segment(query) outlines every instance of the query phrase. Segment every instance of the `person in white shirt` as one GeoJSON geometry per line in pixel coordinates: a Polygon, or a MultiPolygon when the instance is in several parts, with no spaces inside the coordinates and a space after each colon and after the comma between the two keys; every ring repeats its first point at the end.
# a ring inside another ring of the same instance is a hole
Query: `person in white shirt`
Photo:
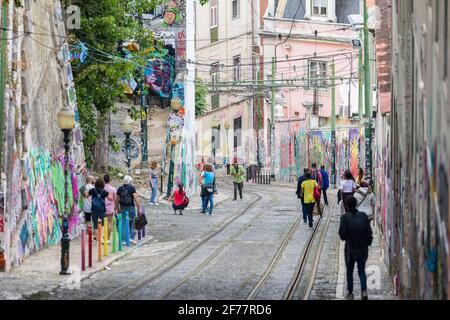
{"type": "MultiPolygon", "coordinates": [[[[89,195],[87,198],[86,196],[83,202],[83,213],[84,211],[86,225],[90,224],[91,223],[92,209],[91,210],[92,204],[92,199],[89,195]]],[[[86,184],[82,190],[82,194],[84,195],[86,191],[87,192],[94,188],[94,182],[95,178],[92,176],[87,176],[86,180],[86,184]]]]}
{"type": "Polygon", "coordinates": [[[371,221],[374,217],[375,207],[375,197],[367,182],[368,181],[363,180],[361,181],[360,182],[360,188],[355,192],[354,196],[357,201],[357,207],[358,211],[365,213],[371,221]]]}
{"type": "Polygon", "coordinates": [[[344,207],[346,213],[349,209],[347,208],[346,203],[346,199],[349,197],[353,196],[357,188],[357,186],[352,175],[350,170],[346,170],[344,174],[344,180],[341,181],[341,187],[340,187],[342,196],[342,200],[344,207]]]}

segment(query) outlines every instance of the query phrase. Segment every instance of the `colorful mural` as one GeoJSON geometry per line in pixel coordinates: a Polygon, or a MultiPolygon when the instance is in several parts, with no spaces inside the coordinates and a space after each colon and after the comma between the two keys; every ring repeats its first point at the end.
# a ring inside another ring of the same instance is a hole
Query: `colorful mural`
{"type": "MultiPolygon", "coordinates": [[[[309,140],[309,151],[310,163],[317,163],[318,166],[323,165],[331,172],[332,160],[331,130],[311,130],[308,135],[303,121],[297,126],[284,122],[276,123],[275,145],[275,149],[281,151],[276,153],[275,164],[275,175],[277,180],[284,181],[294,181],[303,173],[303,168],[308,167],[308,138],[309,140]]],[[[346,169],[350,169],[355,177],[359,168],[360,144],[359,128],[341,129],[336,129],[336,161],[337,183],[340,183],[340,177],[346,169]]]]}
{"type": "MultiPolygon", "coordinates": [[[[11,253],[11,263],[13,266],[21,263],[25,257],[45,247],[57,244],[61,236],[61,218],[64,212],[65,189],[64,170],[64,156],[52,157],[49,153],[35,150],[30,152],[28,157],[24,161],[24,166],[23,171],[25,175],[26,182],[24,190],[16,190],[15,195],[22,195],[21,201],[28,204],[26,209],[20,211],[20,217],[12,230],[18,230],[11,234],[16,234],[16,240],[12,239],[15,249],[11,253]]],[[[78,197],[78,185],[75,170],[75,164],[71,162],[68,182],[67,186],[68,196],[68,202],[71,209],[69,216],[69,232],[72,238],[77,237],[80,233],[80,229],[81,221],[76,204],[78,197]]]]}

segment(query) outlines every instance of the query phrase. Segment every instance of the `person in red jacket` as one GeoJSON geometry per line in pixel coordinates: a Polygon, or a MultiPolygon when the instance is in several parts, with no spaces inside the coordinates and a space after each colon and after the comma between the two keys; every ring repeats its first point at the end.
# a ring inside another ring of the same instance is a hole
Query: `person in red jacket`
{"type": "Polygon", "coordinates": [[[177,213],[177,209],[180,213],[180,215],[183,215],[184,205],[183,205],[186,194],[183,188],[183,184],[179,184],[177,189],[174,192],[169,199],[169,201],[173,201],[172,207],[173,207],[175,216],[177,213]]]}

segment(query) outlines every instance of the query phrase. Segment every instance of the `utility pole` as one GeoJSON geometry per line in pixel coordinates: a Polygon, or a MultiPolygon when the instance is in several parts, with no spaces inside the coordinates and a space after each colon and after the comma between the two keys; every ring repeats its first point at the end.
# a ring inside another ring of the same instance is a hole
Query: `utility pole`
{"type": "Polygon", "coordinates": [[[364,58],[365,80],[365,115],[366,119],[365,130],[365,147],[366,169],[366,174],[371,180],[372,176],[372,143],[371,120],[371,93],[369,51],[369,40],[368,15],[368,11],[367,0],[364,0],[364,58]]]}
{"type": "MultiPolygon", "coordinates": [[[[140,89],[140,99],[141,121],[141,151],[142,157],[141,159],[142,167],[146,167],[148,162],[148,138],[147,119],[148,109],[145,102],[145,88],[144,69],[141,67],[139,67],[138,70],[140,82],[139,81],[140,89]]],[[[141,28],[143,27],[142,12],[139,12],[139,24],[141,28]]],[[[139,45],[142,46],[142,41],[139,45]]]]}
{"type": "Polygon", "coordinates": [[[353,70],[353,54],[351,54],[350,61],[350,76],[349,83],[348,100],[348,118],[350,119],[352,115],[351,108],[351,88],[352,84],[353,70]]]}
{"type": "Polygon", "coordinates": [[[270,139],[271,165],[271,175],[273,175],[275,170],[274,163],[274,153],[275,155],[274,146],[274,140],[275,122],[274,118],[275,106],[275,86],[274,86],[276,67],[276,52],[277,44],[275,47],[275,57],[272,58],[272,74],[271,78],[272,82],[271,93],[271,126],[270,139]]]}
{"type": "MultiPolygon", "coordinates": [[[[358,95],[358,113],[361,120],[363,117],[363,79],[364,75],[363,71],[364,67],[363,60],[363,49],[361,48],[359,49],[358,60],[358,73],[359,85],[358,90],[359,88],[358,95]]],[[[360,32],[360,38],[362,38],[362,32],[360,32]]]]}
{"type": "Polygon", "coordinates": [[[332,161],[331,176],[332,184],[336,184],[336,128],[336,99],[335,76],[335,62],[333,57],[332,65],[331,92],[332,105],[331,106],[331,133],[332,155],[332,161]]]}

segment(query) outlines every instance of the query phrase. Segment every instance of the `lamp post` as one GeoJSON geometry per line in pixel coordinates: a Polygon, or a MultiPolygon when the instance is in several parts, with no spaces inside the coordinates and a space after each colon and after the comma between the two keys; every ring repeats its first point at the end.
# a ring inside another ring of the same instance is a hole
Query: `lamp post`
{"type": "MultiPolygon", "coordinates": [[[[167,189],[167,194],[165,198],[168,199],[172,193],[173,187],[174,174],[174,170],[175,146],[179,140],[180,136],[179,132],[175,131],[175,132],[170,133],[170,156],[169,171],[167,189]]],[[[173,112],[178,113],[182,107],[181,102],[180,100],[176,99],[172,99],[171,102],[171,107],[173,112]]],[[[178,129],[181,130],[181,128],[178,129]]]]}
{"type": "Polygon", "coordinates": [[[227,175],[231,174],[230,173],[230,167],[229,150],[229,130],[231,126],[229,122],[227,122],[229,121],[225,122],[224,126],[226,130],[226,157],[227,175]]]}
{"type": "MultiPolygon", "coordinates": [[[[212,152],[214,164],[214,169],[216,166],[216,135],[214,135],[214,143],[212,147],[212,152]]],[[[220,127],[220,120],[216,119],[213,119],[212,122],[212,128],[218,130],[220,127]]],[[[220,133],[219,131],[219,135],[220,137],[220,133]]]]}
{"type": "Polygon", "coordinates": [[[131,148],[130,137],[133,127],[133,123],[134,123],[129,114],[122,120],[120,124],[121,128],[124,133],[126,139],[125,142],[125,147],[127,162],[128,173],[131,174],[131,148]]]}
{"type": "Polygon", "coordinates": [[[63,139],[65,152],[64,157],[64,172],[65,180],[64,191],[65,195],[64,200],[64,211],[62,219],[63,221],[62,225],[63,227],[61,243],[61,266],[60,275],[70,275],[69,266],[70,239],[68,221],[68,217],[70,210],[68,200],[68,180],[69,164],[70,134],[72,130],[75,126],[75,113],[66,105],[62,110],[58,112],[57,117],[59,127],[62,131],[64,135],[63,139]]]}

